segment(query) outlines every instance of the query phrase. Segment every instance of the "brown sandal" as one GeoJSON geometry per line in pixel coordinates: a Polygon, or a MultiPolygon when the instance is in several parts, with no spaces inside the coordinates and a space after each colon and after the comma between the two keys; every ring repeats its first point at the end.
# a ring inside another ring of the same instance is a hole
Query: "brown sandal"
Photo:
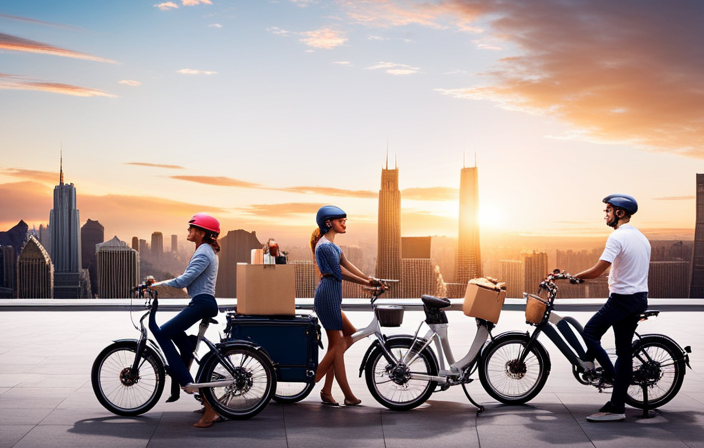
{"type": "Polygon", "coordinates": [[[321,389],[320,396],[323,405],[332,406],[339,406],[339,403],[335,401],[332,395],[330,394],[325,394],[321,389]]]}
{"type": "Polygon", "coordinates": [[[345,406],[357,406],[361,404],[361,399],[356,399],[355,401],[351,401],[347,399],[345,399],[344,402],[345,406]]]}

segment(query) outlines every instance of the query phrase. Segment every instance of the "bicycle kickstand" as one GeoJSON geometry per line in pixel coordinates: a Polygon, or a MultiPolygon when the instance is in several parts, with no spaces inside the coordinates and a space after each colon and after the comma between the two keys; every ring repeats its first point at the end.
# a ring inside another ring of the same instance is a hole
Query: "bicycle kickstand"
{"type": "Polygon", "coordinates": [[[478,416],[485,411],[485,407],[475,402],[467,391],[466,384],[461,384],[461,385],[463,389],[466,396],[472,405],[474,405],[477,409],[476,415],[478,416]]]}
{"type": "Polygon", "coordinates": [[[646,419],[652,418],[655,416],[649,411],[648,406],[648,399],[647,384],[641,384],[642,389],[643,393],[643,398],[644,402],[643,413],[639,418],[646,419]]]}

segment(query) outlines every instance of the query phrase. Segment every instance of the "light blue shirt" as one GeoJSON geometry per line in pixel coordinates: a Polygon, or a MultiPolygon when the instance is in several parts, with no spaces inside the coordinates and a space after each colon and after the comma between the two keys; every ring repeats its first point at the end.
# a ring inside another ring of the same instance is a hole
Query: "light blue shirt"
{"type": "Polygon", "coordinates": [[[180,288],[187,287],[188,295],[192,298],[201,294],[207,294],[214,297],[219,261],[217,256],[212,247],[208,244],[201,244],[196,250],[185,271],[182,275],[173,279],[161,282],[163,285],[180,288]]]}

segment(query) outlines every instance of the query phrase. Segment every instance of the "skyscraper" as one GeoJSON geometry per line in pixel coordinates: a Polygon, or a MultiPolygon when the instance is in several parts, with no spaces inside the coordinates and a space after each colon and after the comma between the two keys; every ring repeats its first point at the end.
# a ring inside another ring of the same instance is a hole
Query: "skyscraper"
{"type": "Polygon", "coordinates": [[[689,298],[704,298],[704,174],[696,173],[696,214],[694,244],[691,266],[691,284],[689,298]]]}
{"type": "Polygon", "coordinates": [[[456,270],[456,282],[466,284],[470,279],[482,276],[478,214],[479,203],[478,186],[478,170],[476,166],[471,168],[463,168],[461,172],[459,196],[459,227],[458,256],[456,270]]]}
{"type": "Polygon", "coordinates": [[[524,279],[524,287],[527,292],[535,294],[538,289],[540,282],[545,279],[548,273],[548,257],[546,252],[537,252],[533,251],[532,254],[526,254],[525,258],[524,279]]]}
{"type": "Polygon", "coordinates": [[[100,243],[104,242],[104,227],[97,221],[89,219],[81,228],[82,268],[89,271],[92,295],[98,294],[98,285],[96,259],[96,245],[100,243]]]}
{"type": "Polygon", "coordinates": [[[54,290],[54,268],[50,256],[39,242],[34,236],[30,236],[27,242],[20,253],[17,263],[17,298],[52,298],[54,290]]]}
{"type": "Polygon", "coordinates": [[[13,298],[15,295],[15,284],[16,270],[15,266],[16,260],[15,251],[13,246],[5,245],[0,245],[0,298],[13,298]]]}
{"type": "MultiPolygon", "coordinates": [[[[379,192],[378,225],[378,244],[376,266],[376,277],[381,278],[398,280],[403,284],[401,260],[401,194],[399,190],[399,171],[397,166],[393,169],[388,169],[388,156],[387,154],[386,167],[382,169],[381,188],[379,192]]],[[[390,287],[386,297],[401,297],[400,288],[390,287]]]]}
{"type": "Polygon", "coordinates": [[[403,282],[399,285],[401,292],[401,296],[405,298],[419,298],[424,294],[429,294],[434,295],[438,294],[439,273],[436,269],[431,258],[431,245],[432,237],[401,237],[402,269],[403,282]]]}
{"type": "Polygon", "coordinates": [[[237,293],[237,263],[250,263],[251,259],[251,249],[262,249],[262,244],[258,239],[255,232],[248,232],[241,229],[233,231],[228,231],[227,235],[220,239],[221,251],[219,255],[219,267],[216,285],[216,296],[220,298],[235,298],[237,293]]]}
{"type": "Polygon", "coordinates": [[[160,260],[163,254],[163,234],[160,232],[154,232],[151,236],[151,244],[152,260],[160,260]]]}
{"type": "Polygon", "coordinates": [[[316,268],[314,262],[309,260],[295,260],[290,263],[294,265],[295,277],[295,298],[313,298],[316,286],[316,268]]]}
{"type": "Polygon", "coordinates": [[[651,261],[649,266],[648,283],[648,298],[687,298],[689,293],[688,284],[688,279],[690,268],[688,261],[651,261]]]}
{"type": "Polygon", "coordinates": [[[131,296],[131,288],[135,286],[139,283],[140,274],[139,269],[139,253],[120,240],[116,236],[112,239],[96,246],[96,257],[98,284],[98,296],[102,298],[127,298],[131,296]]]}
{"type": "Polygon", "coordinates": [[[171,235],[171,252],[174,253],[178,252],[178,235],[171,235]]]}
{"type": "Polygon", "coordinates": [[[132,249],[133,249],[139,252],[140,250],[138,237],[134,236],[133,238],[132,236],[132,249]]]}
{"type": "Polygon", "coordinates": [[[50,213],[51,243],[51,259],[54,265],[54,298],[80,298],[81,294],[79,271],[82,265],[81,258],[80,223],[79,212],[76,208],[76,190],[73,184],[65,184],[61,162],[60,171],[60,180],[59,185],[55,186],[53,208],[50,213]]]}
{"type": "Polygon", "coordinates": [[[501,270],[501,280],[506,283],[507,298],[523,298],[523,292],[531,292],[532,294],[534,290],[526,291],[524,287],[525,277],[524,266],[524,262],[517,260],[500,260],[501,270]]]}

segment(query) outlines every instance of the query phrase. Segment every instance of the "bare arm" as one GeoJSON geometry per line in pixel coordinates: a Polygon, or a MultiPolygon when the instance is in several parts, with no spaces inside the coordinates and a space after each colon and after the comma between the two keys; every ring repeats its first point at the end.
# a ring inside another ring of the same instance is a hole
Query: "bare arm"
{"type": "Polygon", "coordinates": [[[342,273],[343,279],[352,282],[360,284],[365,285],[371,286],[371,280],[362,272],[347,259],[343,252],[340,258],[340,264],[344,269],[342,273]]]}
{"type": "Polygon", "coordinates": [[[607,270],[612,264],[603,260],[599,260],[593,267],[577,274],[575,277],[582,279],[593,279],[597,278],[607,270]]]}

